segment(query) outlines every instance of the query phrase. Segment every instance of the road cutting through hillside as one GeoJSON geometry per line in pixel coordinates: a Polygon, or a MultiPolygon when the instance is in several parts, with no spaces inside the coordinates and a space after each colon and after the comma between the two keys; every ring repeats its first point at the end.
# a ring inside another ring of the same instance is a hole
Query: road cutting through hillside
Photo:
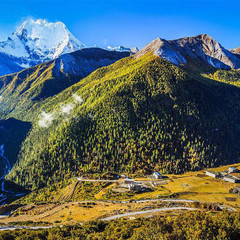
{"type": "Polygon", "coordinates": [[[55,226],[2,226],[1,228],[0,226],[0,231],[18,230],[17,229],[19,230],[24,229],[34,230],[45,229],[53,228],[55,226]]]}
{"type": "MultiPolygon", "coordinates": [[[[191,206],[172,205],[166,206],[156,206],[157,208],[146,209],[142,208],[143,209],[132,209],[132,211],[128,211],[120,213],[118,212],[114,212],[103,215],[95,218],[104,221],[108,221],[116,219],[125,217],[130,219],[136,216],[151,217],[155,214],[159,212],[165,212],[170,211],[168,212],[181,211],[201,211],[203,208],[197,208],[195,205],[191,206]]],[[[182,203],[199,203],[199,201],[180,199],[144,199],[146,200],[128,201],[88,201],[72,202],[66,203],[66,206],[59,205],[58,208],[66,209],[68,205],[69,206],[73,206],[73,204],[90,203],[88,202],[100,203],[98,202],[105,203],[119,203],[124,205],[131,203],[140,203],[138,204],[149,202],[167,202],[172,203],[172,202],[184,204],[182,203]]],[[[26,226],[22,225],[16,226],[8,226],[8,224],[6,221],[5,225],[1,226],[0,231],[20,229],[41,229],[50,228],[56,226],[53,221],[52,225],[44,226],[38,225],[40,226],[26,226]]],[[[227,206],[221,205],[216,205],[221,209],[225,209],[228,211],[236,211],[236,209],[227,206]]],[[[56,213],[56,207],[54,212],[49,211],[45,212],[51,215],[56,213]]],[[[41,221],[47,217],[49,217],[45,215],[38,219],[41,221]]],[[[2,215],[3,219],[8,217],[8,215],[2,215]]],[[[81,222],[83,220],[79,219],[81,222]]],[[[153,208],[155,205],[152,205],[153,208]]]]}
{"type": "MultiPolygon", "coordinates": [[[[102,221],[108,221],[113,220],[124,217],[128,217],[137,215],[141,215],[145,214],[154,213],[165,211],[183,210],[192,211],[196,211],[201,209],[186,207],[170,207],[168,208],[161,208],[149,210],[142,211],[130,212],[127,213],[114,215],[109,217],[100,219],[102,221]]],[[[50,225],[52,226],[4,226],[0,227],[0,231],[6,231],[20,229],[18,230],[25,229],[35,230],[40,229],[47,229],[55,227],[56,226],[50,225]]]]}
{"type": "Polygon", "coordinates": [[[170,207],[168,208],[161,208],[148,210],[142,211],[130,212],[122,214],[119,214],[105,218],[99,219],[103,221],[108,221],[113,220],[124,217],[128,217],[137,215],[141,215],[146,214],[159,212],[166,211],[183,210],[187,210],[192,211],[201,210],[197,208],[183,207],[170,207]]]}

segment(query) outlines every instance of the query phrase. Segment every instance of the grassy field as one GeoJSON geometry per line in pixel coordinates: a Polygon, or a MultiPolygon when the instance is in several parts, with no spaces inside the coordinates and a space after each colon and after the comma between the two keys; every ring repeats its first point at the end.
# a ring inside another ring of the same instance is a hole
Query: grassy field
{"type": "MultiPolygon", "coordinates": [[[[175,198],[184,199],[189,199],[206,202],[216,203],[230,205],[236,207],[240,207],[240,200],[237,194],[228,193],[232,189],[239,184],[237,184],[226,182],[220,179],[216,179],[205,175],[205,170],[203,171],[195,172],[191,172],[181,175],[167,175],[167,184],[163,185],[159,187],[155,188],[153,192],[144,193],[138,194],[133,197],[134,199],[145,198],[151,198],[175,196],[175,198]]],[[[222,171],[227,170],[229,166],[223,166],[222,167],[211,169],[207,170],[222,171]]],[[[240,169],[240,164],[236,164],[234,165],[230,165],[240,169]]]]}
{"type": "MultiPolygon", "coordinates": [[[[160,185],[147,192],[139,193],[131,192],[127,190],[118,192],[114,191],[119,183],[103,183],[96,182],[92,183],[86,182],[82,183],[76,180],[70,181],[68,185],[61,189],[53,187],[54,190],[40,192],[37,196],[37,201],[29,202],[32,199],[28,197],[24,206],[16,211],[12,216],[0,219],[0,222],[7,224],[14,222],[24,222],[28,221],[39,222],[47,222],[57,224],[72,224],[78,222],[84,222],[123,213],[161,207],[170,206],[175,204],[179,207],[179,203],[161,202],[155,202],[135,203],[133,200],[146,199],[169,198],[194,200],[206,203],[222,204],[228,206],[233,207],[238,210],[240,209],[240,200],[237,194],[229,193],[237,184],[226,182],[220,179],[216,179],[205,175],[205,171],[191,172],[180,175],[166,175],[164,179],[159,180],[160,185]],[[128,203],[112,202],[114,200],[131,200],[133,201],[128,203]]],[[[227,170],[229,166],[224,166],[211,170],[220,171],[227,170]]],[[[147,178],[134,178],[136,180],[148,182],[154,181],[147,178]]],[[[194,207],[194,203],[181,203],[185,206],[189,204],[190,207],[194,207]]],[[[240,169],[240,164],[230,165],[240,169]]],[[[177,214],[180,212],[171,212],[171,214],[177,214]]],[[[166,212],[161,214],[170,214],[166,212]]]]}
{"type": "MultiPolygon", "coordinates": [[[[35,192],[17,201],[17,203],[22,203],[26,204],[33,203],[63,202],[70,201],[99,200],[131,200],[157,198],[170,198],[189,199],[206,202],[225,204],[235,207],[240,207],[240,200],[237,194],[230,193],[230,190],[239,184],[237,184],[226,182],[220,179],[216,179],[205,175],[206,170],[195,172],[190,172],[180,175],[165,175],[165,179],[159,181],[163,183],[155,187],[151,186],[152,191],[140,193],[131,192],[126,190],[121,192],[115,191],[117,183],[91,182],[80,182],[74,179],[61,188],[57,185],[51,188],[43,189],[38,192],[35,192]]],[[[228,169],[230,165],[216,168],[210,170],[223,171],[228,169]]],[[[144,182],[149,182],[153,181],[152,179],[144,178],[133,178],[136,180],[144,182]]],[[[240,169],[240,164],[234,164],[236,165],[231,165],[240,169]]]]}
{"type": "MultiPolygon", "coordinates": [[[[22,223],[31,222],[38,223],[36,222],[43,223],[41,222],[52,224],[73,224],[81,222],[85,222],[123,213],[139,211],[157,208],[174,207],[195,207],[194,203],[173,203],[157,201],[158,202],[151,202],[137,203],[133,202],[123,203],[115,203],[99,201],[95,201],[93,202],[69,202],[58,204],[48,203],[50,204],[30,205],[24,206],[20,208],[13,214],[11,216],[0,219],[0,225],[3,224],[16,225],[16,222],[20,224],[22,223]]],[[[172,214],[177,214],[185,210],[178,210],[173,212],[169,211],[172,214]]],[[[162,215],[168,214],[168,212],[163,212],[162,215]]]]}
{"type": "MultiPolygon", "coordinates": [[[[195,172],[189,172],[185,174],[179,175],[166,175],[164,180],[166,184],[161,184],[153,188],[153,191],[146,192],[140,193],[132,193],[128,192],[122,193],[117,193],[111,190],[115,189],[115,184],[108,185],[106,188],[104,188],[98,193],[94,196],[98,200],[107,200],[105,199],[114,200],[135,200],[140,199],[163,198],[167,198],[188,199],[206,202],[222,204],[231,206],[236,208],[240,208],[240,199],[237,194],[231,193],[231,189],[239,185],[232,183],[226,182],[220,179],[216,179],[205,175],[205,170],[201,171],[195,172]]],[[[235,165],[224,166],[208,170],[222,171],[227,170],[229,166],[233,166],[240,169],[240,164],[233,164],[235,165]]],[[[134,180],[143,181],[150,181],[146,178],[137,178],[134,180]]]]}

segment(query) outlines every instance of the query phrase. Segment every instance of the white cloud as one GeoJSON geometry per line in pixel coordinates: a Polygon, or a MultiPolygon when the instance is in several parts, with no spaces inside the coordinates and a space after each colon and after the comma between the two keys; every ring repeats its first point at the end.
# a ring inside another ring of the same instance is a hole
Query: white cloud
{"type": "Polygon", "coordinates": [[[74,106],[71,102],[70,104],[65,105],[61,107],[61,110],[63,114],[70,114],[70,113],[74,106]]]}
{"type": "Polygon", "coordinates": [[[74,94],[72,95],[76,102],[79,102],[77,103],[82,104],[83,100],[81,97],[76,94],[74,94]]]}
{"type": "Polygon", "coordinates": [[[38,122],[39,126],[44,128],[48,128],[51,124],[54,119],[54,113],[47,113],[43,111],[40,116],[40,118],[38,122]]]}
{"type": "Polygon", "coordinates": [[[94,119],[94,114],[89,113],[89,117],[92,119],[94,119]]]}
{"type": "MultiPolygon", "coordinates": [[[[73,94],[72,96],[74,99],[74,101],[75,102],[64,105],[61,106],[61,108],[60,113],[52,112],[54,113],[47,113],[43,111],[39,116],[39,120],[38,123],[39,127],[46,128],[47,128],[51,125],[53,120],[60,117],[60,116],[69,115],[73,109],[75,104],[82,104],[83,100],[81,97],[76,94],[73,94]]],[[[91,116],[92,119],[95,116],[91,116]]],[[[67,120],[65,117],[65,121],[67,120]]],[[[0,100],[1,102],[1,98],[0,100]]]]}

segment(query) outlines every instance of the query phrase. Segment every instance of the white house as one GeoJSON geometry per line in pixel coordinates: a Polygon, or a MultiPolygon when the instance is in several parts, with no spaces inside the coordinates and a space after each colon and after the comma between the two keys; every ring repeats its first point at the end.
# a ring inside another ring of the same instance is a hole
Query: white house
{"type": "Polygon", "coordinates": [[[239,171],[237,168],[233,167],[229,167],[228,172],[229,173],[234,173],[239,171]]]}
{"type": "Polygon", "coordinates": [[[234,176],[227,175],[225,176],[224,176],[223,180],[228,182],[235,183],[239,183],[240,181],[240,179],[234,176]]]}
{"type": "Polygon", "coordinates": [[[147,189],[146,188],[141,182],[138,182],[132,179],[125,179],[121,186],[124,188],[128,188],[130,191],[134,191],[143,192],[147,189]]]}
{"type": "Polygon", "coordinates": [[[220,174],[217,172],[210,170],[208,172],[207,170],[205,174],[208,176],[215,178],[220,177],[220,174]]]}
{"type": "Polygon", "coordinates": [[[162,177],[162,175],[158,172],[156,171],[154,172],[152,177],[155,179],[161,179],[162,177]]]}

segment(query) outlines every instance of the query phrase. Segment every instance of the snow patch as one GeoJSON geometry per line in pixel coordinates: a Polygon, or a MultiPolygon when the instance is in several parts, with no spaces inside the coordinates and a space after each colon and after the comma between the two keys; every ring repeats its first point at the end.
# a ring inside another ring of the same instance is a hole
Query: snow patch
{"type": "Polygon", "coordinates": [[[132,47],[132,48],[120,46],[115,47],[107,46],[107,47],[106,49],[110,51],[114,51],[125,52],[130,52],[135,53],[139,50],[138,49],[137,47],[132,47]]]}
{"type": "Polygon", "coordinates": [[[21,66],[23,68],[29,68],[31,66],[28,64],[23,63],[18,66],[21,66]]]}

